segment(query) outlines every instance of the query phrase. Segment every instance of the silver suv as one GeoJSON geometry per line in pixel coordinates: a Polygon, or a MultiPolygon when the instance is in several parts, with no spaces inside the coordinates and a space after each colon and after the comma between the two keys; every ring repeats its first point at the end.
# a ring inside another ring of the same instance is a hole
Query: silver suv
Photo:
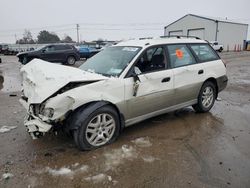
{"type": "Polygon", "coordinates": [[[70,67],[48,63],[42,60],[35,59],[21,69],[23,81],[24,94],[20,100],[27,110],[28,114],[24,123],[28,131],[33,138],[38,138],[51,130],[61,127],[67,132],[72,134],[75,142],[80,150],[90,150],[113,142],[121,132],[123,128],[155,116],[188,106],[192,106],[196,112],[208,112],[212,107],[219,92],[225,88],[227,84],[226,68],[223,62],[211,46],[205,41],[193,38],[174,37],[172,38],[163,38],[125,41],[111,47],[107,48],[88,60],[78,68],[70,67]]]}

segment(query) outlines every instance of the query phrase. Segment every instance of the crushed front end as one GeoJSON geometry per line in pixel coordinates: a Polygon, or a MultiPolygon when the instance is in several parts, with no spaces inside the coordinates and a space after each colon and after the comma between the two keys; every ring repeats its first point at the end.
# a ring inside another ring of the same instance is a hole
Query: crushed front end
{"type": "Polygon", "coordinates": [[[53,122],[48,121],[44,121],[39,117],[40,105],[38,104],[33,104],[29,105],[24,96],[20,99],[20,103],[24,106],[27,111],[27,115],[26,115],[24,120],[24,124],[27,129],[27,131],[31,136],[34,140],[35,139],[39,138],[45,135],[45,133],[50,131],[52,127],[53,122]]]}
{"type": "Polygon", "coordinates": [[[20,100],[20,103],[25,107],[27,114],[24,123],[30,135],[35,139],[40,137],[51,130],[55,130],[62,125],[69,114],[81,104],[81,100],[76,101],[77,97],[82,96],[82,91],[76,91],[77,88],[106,79],[106,77],[96,74],[86,72],[76,68],[53,64],[39,59],[35,59],[21,68],[21,72],[23,91],[23,95],[20,100]]]}

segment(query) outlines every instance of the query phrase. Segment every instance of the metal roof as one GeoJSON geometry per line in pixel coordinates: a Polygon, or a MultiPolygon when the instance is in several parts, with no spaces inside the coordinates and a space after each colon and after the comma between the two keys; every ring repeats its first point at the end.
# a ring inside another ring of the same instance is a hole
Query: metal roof
{"type": "Polygon", "coordinates": [[[188,16],[191,16],[199,18],[208,20],[216,22],[220,22],[229,23],[235,24],[244,25],[248,26],[248,24],[241,22],[236,21],[234,20],[230,20],[226,18],[225,19],[217,17],[205,16],[198,15],[192,14],[188,14],[184,16],[168,25],[163,28],[166,28],[182,19],[188,16]]]}

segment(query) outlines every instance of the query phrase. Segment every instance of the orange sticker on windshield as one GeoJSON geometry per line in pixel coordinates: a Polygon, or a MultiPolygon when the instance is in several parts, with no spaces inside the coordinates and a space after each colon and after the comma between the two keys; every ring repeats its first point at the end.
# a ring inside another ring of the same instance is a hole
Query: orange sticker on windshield
{"type": "Polygon", "coordinates": [[[178,49],[176,51],[176,55],[178,59],[182,59],[183,57],[183,51],[178,49]]]}

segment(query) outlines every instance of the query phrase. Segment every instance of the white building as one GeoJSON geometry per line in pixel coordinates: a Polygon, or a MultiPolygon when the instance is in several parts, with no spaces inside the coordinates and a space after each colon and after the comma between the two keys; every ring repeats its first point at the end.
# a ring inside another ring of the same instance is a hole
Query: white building
{"type": "Polygon", "coordinates": [[[175,35],[196,36],[202,39],[209,41],[217,41],[224,45],[224,50],[234,50],[236,46],[238,48],[240,45],[243,49],[243,44],[246,39],[247,41],[248,24],[240,23],[232,21],[226,19],[207,17],[190,14],[188,14],[165,27],[164,32],[164,36],[175,35]]]}

